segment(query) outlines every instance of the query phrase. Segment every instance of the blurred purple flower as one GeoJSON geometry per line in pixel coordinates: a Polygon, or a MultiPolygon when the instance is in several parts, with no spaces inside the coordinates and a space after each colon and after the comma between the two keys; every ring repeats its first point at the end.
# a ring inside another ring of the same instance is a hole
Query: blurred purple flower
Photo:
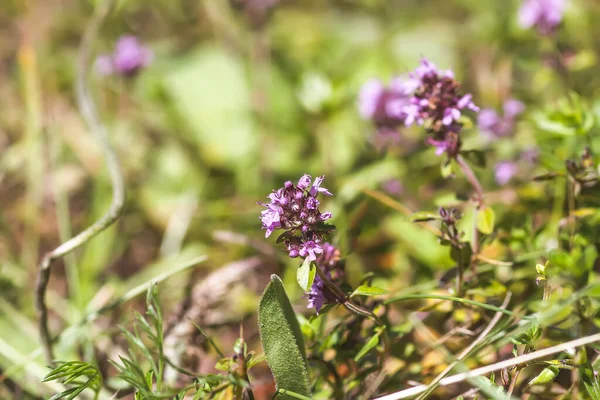
{"type": "Polygon", "coordinates": [[[404,192],[404,188],[401,182],[397,179],[391,179],[386,181],[381,185],[381,186],[383,190],[387,193],[391,195],[400,195],[404,192]]]}
{"type": "Polygon", "coordinates": [[[296,186],[290,181],[285,182],[284,186],[268,195],[270,202],[266,204],[258,202],[267,209],[262,211],[260,217],[262,228],[266,230],[265,237],[269,237],[275,230],[282,229],[286,231],[286,236],[283,241],[290,257],[294,258],[299,256],[303,258],[307,257],[314,261],[323,251],[321,245],[323,234],[328,233],[327,229],[318,229],[317,225],[333,217],[330,212],[320,212],[319,207],[320,203],[317,198],[320,193],[331,196],[331,192],[327,189],[322,187],[324,176],[317,177],[311,185],[312,180],[311,176],[306,174],[301,177],[296,186]]]}
{"type": "Polygon", "coordinates": [[[153,52],[141,44],[135,36],[125,35],[118,39],[112,54],[99,56],[96,62],[97,71],[102,75],[117,74],[127,77],[135,76],[141,69],[149,66],[153,59],[153,52]]]}
{"type": "Polygon", "coordinates": [[[556,31],[562,20],[565,6],[565,0],[525,0],[522,5],[519,11],[519,23],[522,28],[527,29],[531,28],[535,26],[539,33],[543,35],[549,35],[556,31]]]}
{"type": "Polygon", "coordinates": [[[358,109],[362,118],[366,120],[370,120],[380,127],[394,128],[404,123],[406,116],[404,109],[409,103],[409,97],[403,82],[400,78],[394,78],[388,87],[378,80],[372,79],[366,82],[361,88],[358,99],[358,109]]]}
{"type": "MultiPolygon", "coordinates": [[[[324,243],[321,245],[322,253],[315,261],[317,268],[320,268],[326,276],[336,284],[340,284],[343,279],[343,268],[337,263],[340,259],[340,254],[339,250],[329,243],[324,243]]],[[[312,285],[309,291],[305,293],[304,297],[308,299],[308,303],[307,308],[315,308],[317,315],[325,304],[336,302],[336,297],[327,287],[319,275],[316,275],[312,285]]]]}
{"type": "Polygon", "coordinates": [[[529,148],[521,153],[520,158],[527,163],[532,164],[536,164],[538,160],[539,152],[540,151],[536,148],[529,148]]]}
{"type": "Polygon", "coordinates": [[[453,72],[449,70],[441,72],[437,70],[436,66],[426,59],[422,59],[420,66],[416,68],[410,79],[404,86],[414,89],[409,105],[403,109],[406,114],[405,125],[411,125],[415,123],[422,125],[427,121],[432,125],[434,130],[441,130],[443,126],[449,127],[459,122],[463,110],[468,109],[476,112],[480,109],[473,103],[471,94],[460,95],[460,85],[454,78],[453,72]]]}
{"type": "Polygon", "coordinates": [[[464,94],[460,92],[461,86],[459,82],[455,80],[453,72],[449,70],[443,71],[438,71],[437,67],[426,59],[423,59],[418,67],[410,75],[410,79],[403,84],[406,93],[411,93],[408,105],[404,106],[403,111],[405,115],[404,122],[406,126],[414,124],[424,125],[432,136],[426,141],[437,148],[436,152],[437,156],[446,153],[452,157],[459,153],[461,141],[458,135],[462,127],[460,120],[462,113],[467,109],[478,113],[479,109],[473,102],[471,94],[464,94]]]}
{"type": "Polygon", "coordinates": [[[518,171],[518,167],[517,164],[511,161],[503,161],[495,164],[495,178],[496,182],[500,185],[506,185],[518,171]]]}
{"type": "Polygon", "coordinates": [[[481,132],[486,135],[489,139],[494,140],[501,137],[505,137],[511,135],[514,129],[516,117],[524,111],[525,107],[523,103],[517,100],[511,99],[504,104],[503,116],[500,116],[494,109],[485,109],[481,111],[478,117],[478,126],[481,132]]]}

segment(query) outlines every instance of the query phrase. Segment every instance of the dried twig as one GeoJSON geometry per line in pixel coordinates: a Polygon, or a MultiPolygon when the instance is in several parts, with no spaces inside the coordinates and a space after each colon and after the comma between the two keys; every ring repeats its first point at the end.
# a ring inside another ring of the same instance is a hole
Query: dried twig
{"type": "Polygon", "coordinates": [[[94,17],[86,29],[79,49],[78,70],[76,85],[76,94],[78,106],[93,135],[100,145],[104,155],[112,184],[113,196],[111,204],[107,212],[98,220],[94,224],[48,253],[43,257],[39,266],[35,295],[35,304],[39,322],[40,337],[47,362],[52,363],[53,357],[52,341],[48,326],[48,311],[45,299],[46,291],[50,276],[50,268],[53,262],[71,252],[113,224],[119,217],[123,209],[125,200],[125,191],[124,182],[117,157],[109,142],[105,128],[100,121],[93,101],[88,91],[86,83],[93,43],[96,39],[100,25],[112,8],[114,1],[109,0],[101,3],[94,17]]]}
{"type": "MultiPolygon", "coordinates": [[[[428,386],[426,390],[418,399],[425,399],[438,385],[443,378],[460,362],[466,357],[478,346],[482,343],[501,318],[503,314],[502,312],[498,311],[486,327],[473,342],[458,355],[455,360],[446,367],[428,386]]],[[[512,292],[508,292],[500,308],[505,309],[508,305],[512,296],[512,292]]]]}
{"type": "MultiPolygon", "coordinates": [[[[488,374],[500,370],[523,364],[574,348],[583,346],[600,341],[600,333],[598,333],[544,349],[483,367],[466,372],[458,374],[442,379],[439,383],[440,386],[446,386],[464,381],[468,379],[488,374]]],[[[397,400],[409,398],[423,392],[427,389],[427,385],[420,385],[415,387],[397,392],[374,399],[375,400],[397,400]]]]}

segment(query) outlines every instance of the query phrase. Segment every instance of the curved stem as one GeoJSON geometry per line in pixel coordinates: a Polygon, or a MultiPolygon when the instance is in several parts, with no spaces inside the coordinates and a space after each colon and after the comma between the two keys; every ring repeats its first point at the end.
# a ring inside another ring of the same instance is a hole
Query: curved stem
{"type": "Polygon", "coordinates": [[[109,142],[106,130],[100,121],[93,101],[86,86],[88,69],[92,46],[97,36],[100,25],[111,9],[114,2],[109,0],[102,3],[97,12],[85,31],[79,50],[78,67],[76,86],[76,93],[78,106],[91,132],[101,147],[109,172],[112,185],[113,195],[110,207],[102,217],[85,230],[46,254],[42,259],[39,266],[35,295],[35,304],[39,322],[40,337],[47,362],[51,363],[54,358],[53,354],[52,341],[48,326],[48,312],[45,300],[46,291],[50,276],[50,268],[53,262],[71,252],[111,225],[118,219],[122,212],[125,200],[125,190],[123,178],[117,157],[109,142]]]}
{"type": "MultiPolygon", "coordinates": [[[[458,297],[441,295],[427,294],[414,294],[412,295],[403,295],[391,298],[385,301],[385,304],[389,304],[394,302],[403,300],[424,299],[435,299],[451,301],[467,304],[475,306],[493,311],[500,312],[510,316],[517,316],[514,312],[498,307],[479,302],[458,297]]],[[[523,317],[521,318],[525,319],[528,317],[523,317]]]]}
{"type": "Polygon", "coordinates": [[[461,169],[464,174],[466,178],[473,187],[475,191],[476,195],[476,200],[478,204],[478,207],[482,207],[484,199],[483,190],[481,185],[476,176],[472,170],[461,155],[457,155],[456,159],[457,163],[461,169]]]}
{"type": "Polygon", "coordinates": [[[472,248],[474,257],[476,257],[479,252],[479,239],[478,237],[479,233],[477,227],[477,213],[479,209],[483,206],[484,202],[484,198],[482,186],[476,176],[472,170],[461,155],[456,155],[456,161],[466,178],[472,186],[475,191],[476,197],[477,206],[474,211],[473,218],[473,223],[472,248]]]}

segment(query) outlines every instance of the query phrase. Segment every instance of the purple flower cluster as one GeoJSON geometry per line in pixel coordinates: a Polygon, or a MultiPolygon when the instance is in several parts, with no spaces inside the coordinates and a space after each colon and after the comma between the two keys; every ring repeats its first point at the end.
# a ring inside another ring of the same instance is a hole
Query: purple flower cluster
{"type": "Polygon", "coordinates": [[[522,28],[527,29],[531,28],[535,26],[539,33],[543,35],[549,35],[555,32],[562,21],[565,5],[565,0],[525,0],[522,5],[519,11],[519,23],[522,28]]]}
{"type": "Polygon", "coordinates": [[[96,62],[96,67],[99,73],[103,75],[116,74],[128,77],[134,76],[142,69],[148,66],[153,61],[153,52],[141,44],[135,36],[125,35],[118,39],[114,50],[112,54],[99,56],[96,62]]]}
{"type": "Polygon", "coordinates": [[[436,147],[436,154],[440,155],[445,152],[452,157],[457,155],[461,144],[459,134],[463,125],[460,121],[462,114],[467,109],[478,113],[479,109],[473,102],[470,94],[461,94],[461,84],[455,80],[452,70],[438,71],[435,65],[424,58],[414,72],[410,74],[408,79],[394,78],[387,88],[380,81],[374,80],[368,81],[361,90],[359,97],[359,112],[364,119],[372,120],[380,130],[393,130],[400,125],[409,126],[415,124],[424,126],[432,136],[428,139],[428,143],[436,147]]]}
{"type": "MultiPolygon", "coordinates": [[[[340,252],[332,245],[328,243],[323,243],[322,247],[323,251],[321,255],[316,259],[315,263],[326,275],[330,279],[335,283],[340,283],[343,279],[343,270],[338,264],[340,257],[340,252]]],[[[337,302],[336,297],[325,285],[322,279],[317,275],[314,280],[312,285],[310,291],[305,293],[304,297],[308,299],[308,308],[315,308],[317,314],[319,313],[324,304],[337,302]]]]}
{"type": "Polygon", "coordinates": [[[265,237],[269,237],[274,230],[282,229],[286,231],[280,236],[291,258],[299,257],[308,258],[313,261],[323,252],[322,243],[324,235],[332,230],[322,223],[332,217],[330,212],[321,213],[319,209],[320,202],[317,198],[319,193],[331,196],[329,190],[321,187],[324,176],[317,177],[311,185],[312,180],[311,176],[306,174],[301,177],[296,186],[290,181],[285,182],[284,187],[272,192],[268,197],[271,201],[267,204],[259,203],[267,208],[261,212],[261,218],[262,226],[266,231],[265,237]]]}
{"type": "Polygon", "coordinates": [[[424,126],[433,136],[428,139],[428,143],[436,147],[436,154],[440,155],[445,152],[450,156],[457,156],[461,143],[459,135],[463,125],[460,121],[463,112],[467,109],[478,113],[479,109],[473,102],[471,94],[461,94],[461,84],[455,80],[453,72],[449,70],[439,72],[435,65],[424,58],[418,68],[410,75],[411,79],[403,84],[406,90],[413,93],[409,103],[403,110],[406,115],[405,125],[417,124],[424,126]]]}
{"type": "Polygon", "coordinates": [[[524,112],[525,107],[523,103],[517,100],[511,99],[506,102],[503,107],[503,115],[501,116],[493,109],[485,109],[481,111],[478,117],[478,126],[483,134],[487,136],[490,140],[494,140],[498,138],[510,136],[513,132],[517,116],[524,112]]]}

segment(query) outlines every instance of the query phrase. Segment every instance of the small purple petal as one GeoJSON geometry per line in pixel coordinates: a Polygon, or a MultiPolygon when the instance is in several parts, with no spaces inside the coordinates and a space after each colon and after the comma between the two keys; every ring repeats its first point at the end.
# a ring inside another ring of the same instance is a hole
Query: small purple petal
{"type": "Polygon", "coordinates": [[[329,196],[332,196],[332,192],[331,194],[328,189],[320,187],[324,179],[324,175],[323,175],[316,178],[309,192],[311,196],[315,196],[319,193],[322,193],[329,196]]]}
{"type": "Polygon", "coordinates": [[[307,174],[304,174],[299,180],[297,187],[305,191],[310,185],[311,181],[311,176],[307,174]]]}
{"type": "Polygon", "coordinates": [[[327,220],[333,217],[331,212],[325,212],[320,214],[320,220],[323,221],[327,220]]]}

